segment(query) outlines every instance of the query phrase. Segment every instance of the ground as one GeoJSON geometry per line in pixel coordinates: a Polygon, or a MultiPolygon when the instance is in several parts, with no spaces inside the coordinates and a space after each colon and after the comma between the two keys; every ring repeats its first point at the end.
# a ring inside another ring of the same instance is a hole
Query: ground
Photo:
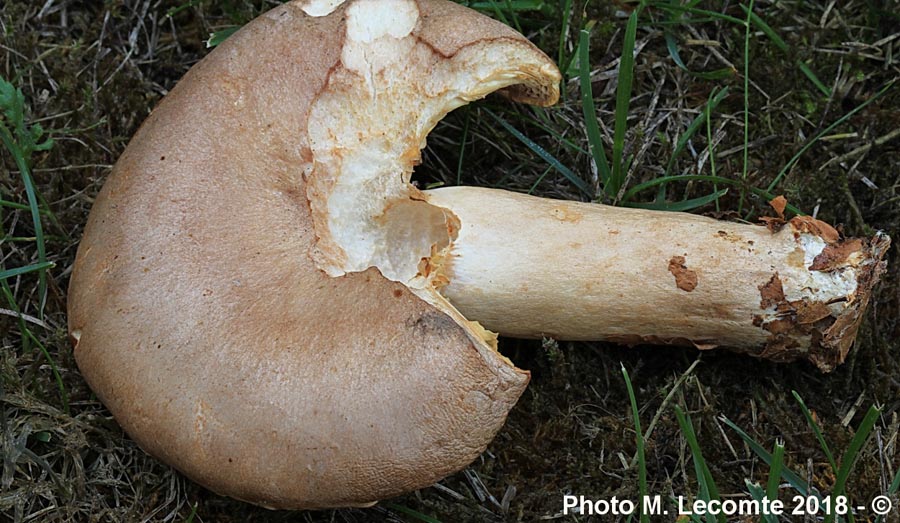
{"type": "MultiPolygon", "coordinates": [[[[648,346],[625,348],[608,344],[501,339],[501,351],[532,374],[532,382],[487,453],[469,467],[434,486],[366,509],[298,513],[269,511],[211,494],[142,452],[122,431],[81,379],[66,337],[66,289],[74,255],[93,198],[142,119],[190,67],[208,52],[205,42],[211,32],[244,23],[277,2],[195,0],[182,5],[139,0],[91,2],[9,0],[0,5],[0,74],[24,93],[26,123],[39,123],[55,141],[51,149],[33,153],[32,170],[43,218],[43,241],[50,262],[44,311],[36,272],[9,278],[0,307],[0,519],[15,521],[495,521],[580,520],[561,515],[563,494],[635,499],[639,492],[635,429],[622,368],[630,375],[646,441],[645,465],[651,494],[698,496],[698,483],[687,435],[676,420],[675,405],[689,414],[711,476],[723,498],[745,496],[748,481],[766,484],[769,468],[726,421],[726,417],[766,449],[783,440],[786,466],[827,495],[838,480],[792,391],[806,401],[839,465],[871,405],[881,409],[848,477],[846,492],[858,503],[888,492],[900,464],[900,287],[896,246],[888,253],[888,266],[847,363],[828,375],[805,363],[777,364],[727,352],[648,346]],[[18,307],[29,319],[20,321],[12,310],[18,307]]],[[[711,174],[710,149],[717,176],[742,181],[692,212],[753,221],[772,210],[751,188],[765,189],[785,166],[793,165],[769,192],[853,235],[900,232],[900,87],[890,83],[900,78],[900,3],[894,0],[752,2],[753,11],[782,42],[755,24],[747,37],[740,4],[705,2],[677,18],[668,1],[649,2],[638,18],[632,95],[624,138],[625,158],[634,156],[625,184],[629,188],[666,174],[711,174]],[[678,154],[672,153],[710,97],[727,86],[728,92],[678,154]],[[744,63],[748,64],[747,160],[744,164],[744,63]],[[821,79],[818,87],[802,69],[821,79]]],[[[540,114],[494,97],[452,114],[433,133],[414,179],[421,185],[456,184],[495,186],[556,198],[587,200],[586,195],[497,121],[515,128],[597,188],[588,149],[577,68],[568,72],[561,104],[540,114]]],[[[516,25],[549,55],[568,64],[577,47],[580,27],[592,26],[590,53],[592,90],[608,152],[613,146],[618,66],[633,1],[592,1],[583,13],[581,3],[513,0],[480,3],[486,12],[516,25]]],[[[0,150],[0,272],[40,260],[22,172],[5,147],[0,150]]],[[[710,182],[671,182],[666,199],[676,203],[713,193],[710,182]]],[[[780,498],[788,501],[796,492],[783,481],[780,498]]],[[[651,201],[655,190],[640,192],[638,201],[651,201]]],[[[896,507],[886,521],[900,521],[896,507]]],[[[856,520],[875,520],[870,511],[856,520]]]]}

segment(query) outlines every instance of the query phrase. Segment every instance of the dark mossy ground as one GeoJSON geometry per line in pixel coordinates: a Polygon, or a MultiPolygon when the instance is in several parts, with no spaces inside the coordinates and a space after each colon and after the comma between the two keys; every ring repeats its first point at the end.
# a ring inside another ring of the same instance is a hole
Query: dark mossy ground
{"type": "MultiPolygon", "coordinates": [[[[196,1],[169,17],[166,11],[180,4],[143,0],[93,2],[9,0],[0,4],[0,74],[22,88],[31,109],[26,119],[39,122],[56,139],[52,150],[34,155],[36,186],[53,215],[43,219],[48,257],[54,262],[43,319],[24,323],[35,339],[28,337],[7,299],[0,303],[0,521],[418,521],[421,513],[445,521],[576,521],[576,516],[560,516],[563,493],[636,499],[638,490],[634,429],[621,367],[632,375],[643,428],[656,421],[647,439],[647,468],[651,493],[693,496],[698,488],[691,455],[672,408],[676,404],[690,413],[704,456],[723,496],[744,496],[746,480],[765,482],[769,469],[720,418],[728,417],[768,449],[780,438],[787,447],[786,464],[827,493],[836,479],[791,392],[795,389],[812,409],[839,461],[868,407],[879,404],[883,411],[851,474],[847,489],[855,501],[865,502],[886,491],[900,464],[900,287],[896,246],[847,364],[825,376],[806,363],[779,365],[721,351],[706,352],[668,347],[623,348],[606,344],[501,340],[502,352],[533,374],[531,384],[487,453],[468,468],[436,485],[369,509],[299,513],[267,511],[209,493],[143,453],[128,439],[80,378],[66,336],[66,288],[75,252],[93,198],[140,122],[189,67],[206,54],[205,41],[211,31],[244,22],[277,2],[196,1]],[[69,408],[52,373],[57,366],[69,408]],[[33,340],[46,347],[51,364],[33,340]]],[[[788,44],[785,53],[759,30],[750,37],[749,144],[747,186],[763,188],[814,135],[900,77],[900,1],[757,1],[753,8],[788,44]],[[833,93],[827,97],[797,67],[805,62],[833,93]]],[[[636,156],[629,186],[662,175],[679,138],[716,87],[731,90],[710,120],[718,176],[742,178],[744,27],[698,14],[685,15],[682,24],[666,25],[667,13],[652,7],[642,13],[626,152],[636,156]],[[693,72],[735,67],[728,77],[709,81],[677,67],[667,49],[664,31],[671,31],[685,65],[693,72]]],[[[584,199],[577,189],[500,126],[487,109],[514,126],[590,181],[590,157],[562,146],[551,132],[587,148],[577,80],[567,83],[562,103],[539,118],[527,107],[511,107],[494,98],[451,114],[433,133],[416,182],[497,186],[555,198],[584,199]]],[[[896,85],[813,145],[773,192],[853,235],[900,231],[900,90],[896,85]]],[[[594,94],[606,136],[612,137],[616,68],[630,2],[577,2],[562,58],[571,56],[580,25],[596,19],[591,52],[594,94]]],[[[5,206],[0,207],[0,269],[24,266],[38,259],[29,211],[5,206]]],[[[518,13],[518,23],[532,40],[557,59],[562,13],[555,0],[545,0],[544,10],[518,13]]],[[[719,200],[719,215],[753,220],[768,211],[766,202],[735,187],[719,200]]],[[[673,164],[672,174],[710,174],[705,127],[673,164]]],[[[0,149],[0,200],[26,203],[22,178],[7,150],[0,149]]],[[[40,316],[36,276],[9,279],[13,300],[28,316],[40,316]]],[[[667,197],[675,201],[711,193],[710,184],[671,184],[667,197]]],[[[743,19],[740,4],[708,2],[699,6],[743,19]]],[[[697,212],[715,213],[712,203],[697,212]]],[[[897,508],[887,521],[900,521],[897,508]]],[[[795,494],[785,486],[782,500],[795,494]]]]}

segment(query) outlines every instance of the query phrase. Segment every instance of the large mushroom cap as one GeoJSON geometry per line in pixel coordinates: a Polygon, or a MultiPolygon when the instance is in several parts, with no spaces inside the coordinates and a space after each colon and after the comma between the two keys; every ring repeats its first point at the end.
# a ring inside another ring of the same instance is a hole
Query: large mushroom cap
{"type": "Polygon", "coordinates": [[[463,318],[435,292],[425,258],[454,235],[454,216],[423,202],[407,180],[428,132],[447,111],[499,88],[515,100],[548,105],[556,100],[558,73],[548,58],[508,27],[444,0],[292,1],[257,18],[195,66],[149,116],[122,156],[95,202],[76,261],[69,292],[69,326],[79,367],[98,396],[139,446],[214,491],[273,508],[306,508],[361,505],[427,485],[468,464],[488,445],[529,379],[496,352],[491,335],[463,318]],[[372,219],[386,226],[373,233],[372,219]]]}

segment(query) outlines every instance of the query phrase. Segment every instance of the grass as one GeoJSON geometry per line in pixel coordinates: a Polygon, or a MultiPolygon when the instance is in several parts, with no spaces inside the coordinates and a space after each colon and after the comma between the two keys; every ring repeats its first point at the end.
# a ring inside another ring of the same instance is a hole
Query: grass
{"type": "Polygon", "coordinates": [[[579,34],[578,54],[580,67],[578,73],[580,84],[581,101],[582,109],[593,168],[599,172],[599,177],[604,191],[608,197],[614,197],[614,184],[609,166],[601,132],[596,115],[596,106],[593,96],[590,75],[590,57],[589,53],[590,43],[590,29],[582,29],[579,34]]]}
{"type": "Polygon", "coordinates": [[[612,173],[607,193],[617,201],[619,195],[619,190],[625,185],[626,161],[623,157],[625,145],[625,140],[634,73],[634,48],[639,14],[644,4],[640,4],[630,15],[626,26],[619,69],[618,82],[616,92],[615,123],[613,143],[612,173]]]}
{"type": "MultiPolygon", "coordinates": [[[[822,496],[798,475],[783,467],[783,459],[784,449],[783,444],[776,446],[775,453],[767,453],[759,443],[729,420],[723,420],[752,448],[754,452],[770,466],[770,470],[778,472],[776,477],[785,479],[800,495],[817,499],[812,506],[817,514],[823,516],[825,522],[844,521],[855,522],[854,511],[850,507],[865,506],[868,500],[847,500],[846,486],[860,453],[881,413],[881,409],[874,406],[870,407],[867,413],[856,430],[842,458],[840,468],[836,463],[818,424],[800,396],[794,391],[793,393],[810,427],[814,433],[828,461],[835,478],[831,491],[827,498],[822,496]],[[850,503],[842,508],[845,502],[850,503]]],[[[770,476],[769,489],[771,493],[773,482],[779,481],[770,476]]]]}
{"type": "MultiPolygon", "coordinates": [[[[625,348],[602,344],[502,340],[503,353],[531,373],[533,382],[482,459],[436,485],[371,508],[301,513],[271,512],[211,494],[140,451],[122,432],[80,378],[65,336],[65,289],[88,210],[106,175],[149,110],[190,67],[235,28],[277,2],[192,0],[160,6],[134,1],[79,3],[10,1],[0,5],[3,146],[0,150],[0,422],[0,521],[537,521],[558,519],[563,493],[636,499],[644,493],[700,499],[788,499],[799,492],[828,500],[844,494],[857,503],[900,491],[900,310],[897,271],[892,269],[877,296],[848,363],[827,376],[804,364],[780,365],[737,355],[655,347],[625,348]],[[644,432],[640,414],[656,412],[644,432]]],[[[856,235],[872,229],[900,231],[900,144],[896,134],[900,41],[893,37],[896,19],[865,2],[751,2],[728,4],[691,0],[628,2],[497,0],[469,4],[519,29],[558,61],[565,74],[559,106],[537,111],[491,98],[450,115],[433,133],[415,176],[421,186],[462,184],[500,187],[544,196],[751,219],[768,212],[767,200],[785,193],[792,213],[814,213],[856,235]]],[[[765,523],[792,519],[763,516],[765,523]]],[[[888,263],[900,263],[894,249],[888,263]]]]}
{"type": "MultiPolygon", "coordinates": [[[[748,176],[749,162],[749,147],[750,123],[749,119],[750,111],[749,90],[750,74],[749,70],[750,66],[750,43],[753,0],[751,0],[749,8],[745,9],[747,15],[744,25],[744,48],[743,101],[743,151],[742,174],[741,179],[746,182],[748,176]]],[[[740,196],[740,200],[738,204],[738,214],[742,211],[745,199],[745,194],[742,189],[740,196]]]]}
{"type": "Polygon", "coordinates": [[[34,153],[49,150],[53,145],[53,140],[48,138],[41,141],[44,131],[40,124],[27,125],[24,119],[25,102],[23,93],[4,78],[0,77],[0,113],[3,119],[0,123],[0,141],[14,160],[22,179],[32,220],[38,258],[38,263],[34,266],[39,274],[39,286],[38,291],[40,296],[39,311],[43,314],[47,289],[47,273],[48,263],[40,207],[38,201],[38,195],[31,172],[31,158],[34,153]]]}
{"type": "MultiPolygon", "coordinates": [[[[681,432],[690,449],[698,490],[696,498],[708,504],[713,501],[721,501],[721,497],[717,486],[704,457],[692,423],[689,418],[680,407],[676,406],[675,412],[681,432]]],[[[727,518],[723,515],[715,515],[709,514],[705,519],[711,523],[717,522],[724,523],[727,518]]],[[[691,519],[695,521],[703,521],[698,514],[692,514],[691,519]]]]}
{"type": "MultiPolygon", "coordinates": [[[[28,126],[25,121],[26,106],[23,92],[0,76],[0,140],[17,167],[26,193],[27,209],[30,213],[33,227],[33,239],[37,253],[37,262],[23,266],[8,268],[0,260],[0,286],[13,315],[17,317],[22,349],[27,350],[37,347],[49,365],[59,391],[59,399],[64,412],[69,413],[68,394],[56,363],[45,346],[27,325],[8,282],[9,279],[36,272],[38,276],[38,285],[37,314],[39,318],[43,316],[47,293],[47,271],[53,267],[55,263],[48,261],[42,222],[42,210],[38,202],[39,198],[31,172],[32,155],[36,152],[48,151],[54,144],[51,138],[42,139],[44,132],[39,122],[28,126]]],[[[15,241],[14,237],[8,237],[6,241],[15,241]]]]}
{"type": "MultiPolygon", "coordinates": [[[[641,426],[638,404],[630,377],[627,370],[623,365],[621,370],[625,383],[631,408],[632,421],[634,426],[638,474],[638,486],[639,500],[644,500],[650,495],[648,485],[644,435],[641,426]]],[[[645,512],[643,508],[643,503],[639,503],[639,515],[641,523],[649,522],[650,515],[645,512]]]]}
{"type": "MultiPolygon", "coordinates": [[[[797,497],[789,496],[790,502],[782,501],[782,511],[761,511],[754,514],[767,523],[777,522],[785,514],[793,515],[798,506],[815,517],[821,517],[826,522],[855,521],[854,512],[866,512],[853,507],[866,506],[866,501],[849,499],[845,489],[862,450],[870,436],[883,409],[871,407],[857,428],[838,466],[814,416],[797,392],[793,391],[793,395],[827,459],[835,478],[830,494],[826,497],[784,465],[786,446],[780,439],[775,440],[773,453],[767,452],[761,444],[734,423],[726,418],[721,420],[736,432],[756,455],[768,465],[769,469],[765,490],[750,478],[744,479],[749,497],[758,501],[765,499],[772,501],[780,499],[781,480],[786,481],[799,495],[809,500],[798,501],[797,497]]],[[[681,434],[690,451],[698,491],[691,497],[709,507],[712,502],[722,503],[722,496],[705,458],[691,418],[676,404],[673,408],[681,434]]],[[[645,443],[640,421],[639,411],[631,380],[627,371],[623,365],[622,371],[629,400],[636,439],[637,457],[635,465],[637,469],[639,499],[645,499],[648,495],[645,443]]],[[[727,523],[728,515],[721,513],[689,513],[688,518],[695,523],[727,523]]],[[[885,492],[890,494],[900,488],[900,470],[891,485],[885,492]]],[[[650,520],[648,514],[641,512],[640,517],[642,522],[650,520]]]]}

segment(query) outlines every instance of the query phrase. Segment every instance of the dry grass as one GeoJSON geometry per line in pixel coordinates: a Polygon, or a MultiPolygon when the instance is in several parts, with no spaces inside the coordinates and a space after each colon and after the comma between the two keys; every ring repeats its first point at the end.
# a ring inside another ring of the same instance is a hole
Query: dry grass
{"type": "MultiPolygon", "coordinates": [[[[489,451],[467,469],[434,486],[372,509],[302,513],[272,512],[213,495],[143,453],[124,434],[81,380],[65,335],[65,295],[72,261],[92,199],[137,126],[177,79],[207,52],[203,42],[212,30],[244,22],[276,2],[201,1],[167,18],[169,4],[148,0],[93,2],[10,0],[0,5],[0,74],[22,88],[31,108],[27,120],[40,123],[56,139],[52,150],[34,155],[33,170],[37,187],[52,215],[43,219],[48,259],[54,262],[43,317],[35,274],[9,279],[12,300],[0,302],[0,519],[23,521],[415,521],[406,508],[446,521],[533,521],[558,515],[563,493],[635,498],[637,491],[633,426],[619,366],[622,361],[634,380],[644,428],[658,418],[647,440],[647,465],[652,493],[694,494],[696,486],[689,452],[670,405],[675,403],[691,413],[704,454],[723,494],[745,493],[744,479],[764,481],[768,469],[718,418],[727,415],[769,449],[777,437],[786,441],[786,464],[826,492],[835,477],[790,392],[796,389],[815,413],[833,450],[840,455],[869,404],[884,406],[874,435],[863,449],[847,490],[862,502],[884,491],[900,464],[900,287],[896,246],[890,254],[890,270],[874,301],[848,364],[825,376],[806,364],[778,365],[735,355],[653,347],[626,349],[602,344],[502,341],[503,352],[532,373],[532,384],[489,451]],[[23,327],[46,347],[66,389],[68,413],[48,361],[23,327]],[[20,323],[12,312],[13,303],[36,321],[20,323]]],[[[900,75],[900,4],[896,1],[756,2],[755,9],[788,43],[785,53],[761,33],[751,34],[747,187],[766,187],[809,138],[900,75]],[[833,92],[825,97],[795,65],[806,62],[833,92]]],[[[630,187],[663,174],[679,137],[702,109],[714,87],[732,88],[709,122],[717,175],[735,179],[743,177],[743,28],[718,20],[663,26],[664,12],[651,8],[638,29],[634,85],[624,151],[636,158],[627,174],[630,187]],[[668,28],[675,35],[683,61],[692,72],[734,67],[735,74],[721,80],[704,80],[674,65],[663,35],[668,28]]],[[[454,113],[433,133],[417,182],[498,186],[556,198],[583,199],[582,194],[497,124],[485,108],[510,123],[596,186],[587,149],[577,81],[572,80],[560,107],[541,113],[492,100],[454,113]]],[[[815,144],[775,189],[803,210],[842,225],[848,234],[900,230],[900,88],[894,88],[815,144]]],[[[582,23],[596,19],[591,53],[593,90],[605,136],[611,138],[618,60],[625,23],[622,2],[598,2],[583,13],[576,7],[563,55],[571,55],[582,23]]],[[[29,211],[0,206],[0,268],[20,267],[38,260],[29,211]]],[[[524,31],[553,57],[558,53],[561,14],[556,2],[547,0],[545,11],[518,14],[524,31]]],[[[698,132],[672,166],[672,174],[710,173],[710,149],[705,129],[698,132]]],[[[26,204],[23,180],[12,158],[0,149],[0,199],[26,204]]],[[[766,208],[765,202],[732,190],[718,202],[720,214],[752,219],[766,208]]],[[[692,198],[712,192],[708,184],[671,184],[669,200],[692,198]]],[[[742,18],[739,6],[705,6],[742,18]]]]}

